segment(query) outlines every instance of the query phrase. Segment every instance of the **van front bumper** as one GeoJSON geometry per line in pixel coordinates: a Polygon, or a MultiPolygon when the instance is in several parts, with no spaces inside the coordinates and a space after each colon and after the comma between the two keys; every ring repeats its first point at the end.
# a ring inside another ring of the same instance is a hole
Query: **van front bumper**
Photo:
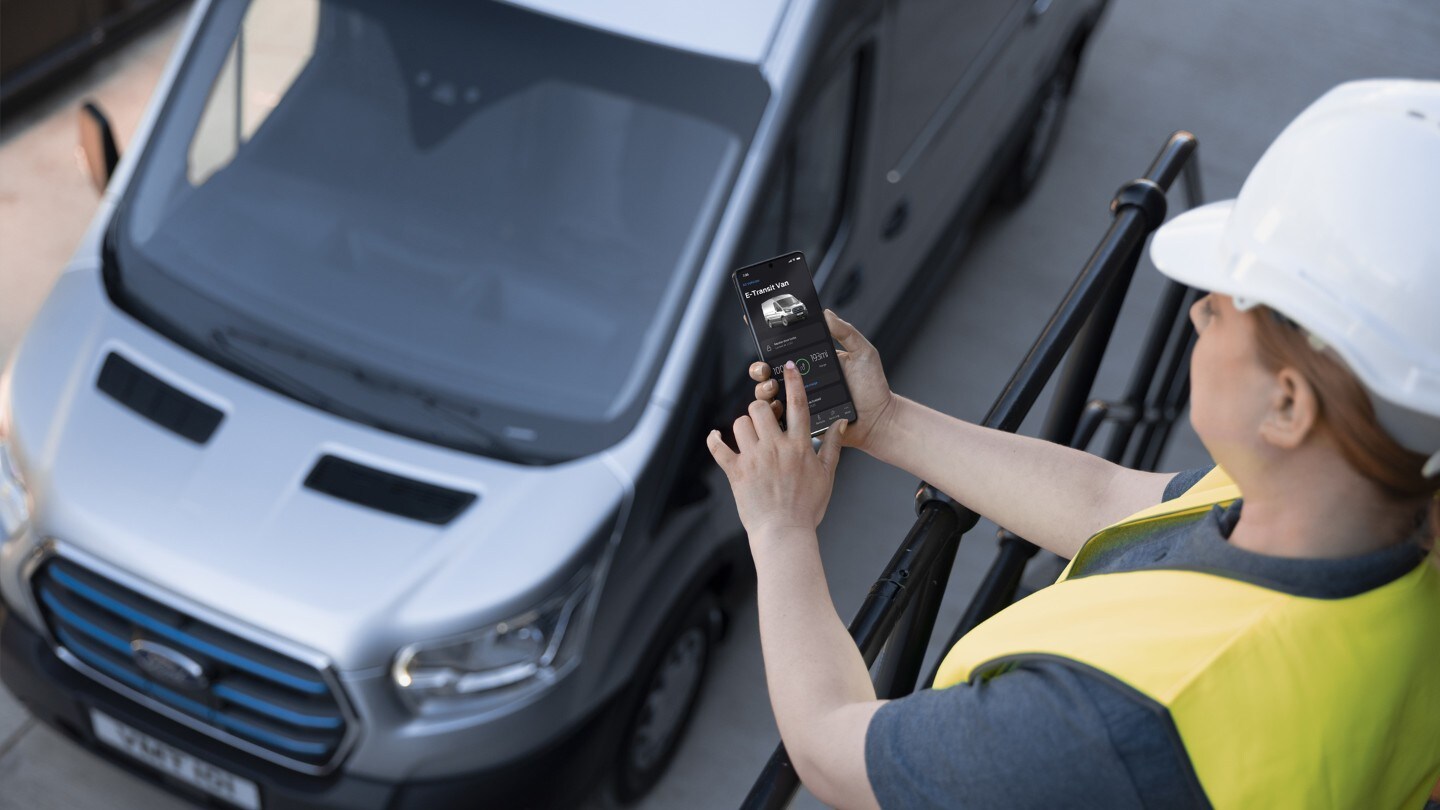
{"type": "Polygon", "coordinates": [[[235,749],[151,711],[93,681],[61,660],[43,638],[0,603],[0,679],[33,716],[93,753],[151,783],[204,805],[226,806],[189,786],[100,742],[91,727],[90,708],[95,708],[146,734],[257,784],[263,810],[379,809],[467,807],[536,808],[576,806],[599,778],[613,749],[606,741],[618,738],[618,699],[612,699],[544,747],[506,764],[441,780],[401,782],[379,781],[345,773],[343,767],[324,777],[294,772],[235,749]]]}

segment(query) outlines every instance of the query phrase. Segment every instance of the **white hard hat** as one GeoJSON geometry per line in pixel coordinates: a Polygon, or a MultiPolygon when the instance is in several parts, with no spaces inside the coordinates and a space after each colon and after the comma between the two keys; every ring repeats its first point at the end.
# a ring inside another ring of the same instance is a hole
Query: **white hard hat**
{"type": "Polygon", "coordinates": [[[1190,286],[1233,296],[1241,310],[1263,303],[1290,318],[1337,353],[1370,393],[1380,425],[1403,446],[1430,456],[1425,475],[1440,474],[1440,81],[1374,80],[1341,84],[1310,105],[1279,135],[1252,170],[1236,199],[1206,205],[1179,215],[1155,232],[1150,255],[1160,272],[1190,286]]]}

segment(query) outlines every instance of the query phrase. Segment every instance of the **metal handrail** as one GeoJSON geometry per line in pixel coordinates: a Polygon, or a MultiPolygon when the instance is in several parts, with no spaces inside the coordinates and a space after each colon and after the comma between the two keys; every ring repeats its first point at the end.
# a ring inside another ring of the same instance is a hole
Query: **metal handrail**
{"type": "MultiPolygon", "coordinates": [[[[1167,190],[1183,172],[1190,208],[1201,200],[1196,137],[1181,130],[1171,135],[1143,176],[1122,186],[1111,202],[1113,218],[1109,228],[1031,348],[980,424],[1015,433],[1067,353],[1068,360],[1040,435],[1053,442],[1085,447],[1105,420],[1116,425],[1104,456],[1118,463],[1129,449],[1131,466],[1152,470],[1188,395],[1188,355],[1194,338],[1184,306],[1195,294],[1183,285],[1167,282],[1124,398],[1118,402],[1091,401],[1090,392],[1146,239],[1165,219],[1167,190]]],[[[922,481],[915,495],[917,519],[875,583],[848,628],[869,668],[887,650],[875,677],[877,697],[894,698],[913,692],[961,538],[978,523],[979,515],[922,481]]],[[[950,637],[950,647],[965,633],[1013,601],[1026,562],[1036,553],[1038,547],[1002,529],[999,553],[950,637]]],[[[782,744],[777,747],[741,805],[744,810],[776,809],[788,806],[800,782],[782,744]]],[[[933,683],[938,662],[922,683],[933,683]]]]}

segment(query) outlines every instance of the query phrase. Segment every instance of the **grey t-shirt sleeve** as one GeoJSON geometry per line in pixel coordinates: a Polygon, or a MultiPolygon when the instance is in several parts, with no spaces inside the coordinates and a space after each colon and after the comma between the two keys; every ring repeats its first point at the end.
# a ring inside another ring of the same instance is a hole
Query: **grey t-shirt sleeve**
{"type": "Polygon", "coordinates": [[[1025,663],[990,680],[938,690],[926,689],[885,704],[875,713],[865,736],[865,760],[869,782],[882,808],[1027,807],[1121,808],[1205,806],[1203,795],[1175,788],[1188,782],[1174,779],[1177,770],[1194,773],[1164,709],[1148,709],[1129,688],[1059,662],[1039,660],[1025,663]]]}
{"type": "Polygon", "coordinates": [[[1178,473],[1168,482],[1163,494],[1162,501],[1167,501],[1177,498],[1193,486],[1214,468],[1214,464],[1207,466],[1183,471],[1178,473]]]}

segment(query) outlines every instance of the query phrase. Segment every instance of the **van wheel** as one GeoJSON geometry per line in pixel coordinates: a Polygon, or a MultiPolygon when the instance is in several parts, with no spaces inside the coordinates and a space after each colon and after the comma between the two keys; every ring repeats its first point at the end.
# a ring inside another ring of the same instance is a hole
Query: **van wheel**
{"type": "Polygon", "coordinates": [[[1041,173],[1053,151],[1062,127],[1065,111],[1078,67],[1079,53],[1077,49],[1070,49],[1037,93],[1037,105],[1023,143],[995,192],[995,200],[1004,207],[1015,207],[1025,200],[1037,184],[1041,173]]]}
{"type": "Polygon", "coordinates": [[[622,804],[633,803],[653,788],[673,758],[693,712],[723,619],[716,596],[707,588],[685,610],[683,620],[669,628],[647,656],[636,681],[640,686],[632,701],[617,754],[614,784],[615,798],[622,804]]]}

